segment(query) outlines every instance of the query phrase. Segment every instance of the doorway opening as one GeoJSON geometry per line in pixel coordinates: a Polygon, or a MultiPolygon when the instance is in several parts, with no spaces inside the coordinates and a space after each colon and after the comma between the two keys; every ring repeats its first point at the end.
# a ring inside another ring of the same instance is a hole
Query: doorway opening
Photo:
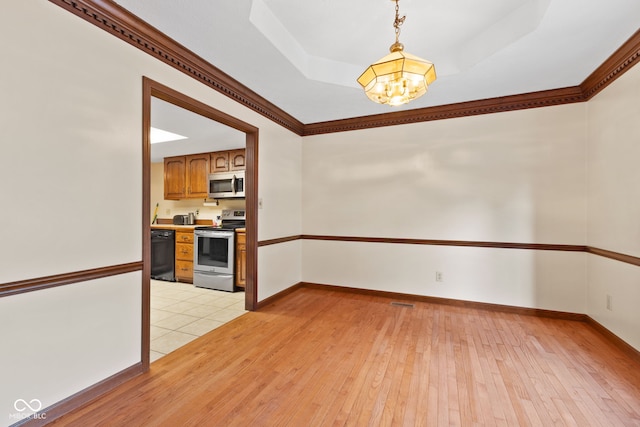
{"type": "MultiPolygon", "coordinates": [[[[142,218],[143,242],[142,325],[142,362],[144,370],[148,370],[150,362],[151,320],[151,237],[152,205],[158,196],[151,188],[152,174],[157,174],[157,170],[153,171],[152,156],[166,155],[172,151],[162,152],[168,145],[158,155],[151,147],[152,110],[160,114],[170,113],[172,108],[195,114],[195,119],[211,120],[217,123],[222,131],[226,129],[234,133],[234,137],[220,137],[231,140],[243,134],[246,166],[245,173],[245,192],[244,209],[246,213],[246,278],[244,296],[244,309],[252,311],[257,307],[257,182],[258,160],[258,129],[242,121],[148,78],[143,77],[143,195],[142,218]]],[[[205,143],[203,151],[215,151],[216,143],[212,140],[209,144],[205,143]]],[[[167,205],[161,213],[166,216],[172,207],[167,205]]],[[[219,149],[237,148],[221,144],[219,149]]],[[[235,207],[232,200],[230,207],[235,207]]],[[[237,141],[231,144],[238,145],[237,141]]]]}

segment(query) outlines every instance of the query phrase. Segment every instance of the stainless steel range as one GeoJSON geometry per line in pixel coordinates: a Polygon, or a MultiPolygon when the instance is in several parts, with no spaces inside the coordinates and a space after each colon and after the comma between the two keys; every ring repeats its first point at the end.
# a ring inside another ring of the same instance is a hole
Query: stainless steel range
{"type": "Polygon", "coordinates": [[[246,210],[222,210],[222,224],[218,227],[208,226],[196,227],[194,231],[194,249],[193,284],[197,287],[233,292],[235,282],[234,278],[235,260],[235,229],[245,227],[246,221],[246,210]]]}

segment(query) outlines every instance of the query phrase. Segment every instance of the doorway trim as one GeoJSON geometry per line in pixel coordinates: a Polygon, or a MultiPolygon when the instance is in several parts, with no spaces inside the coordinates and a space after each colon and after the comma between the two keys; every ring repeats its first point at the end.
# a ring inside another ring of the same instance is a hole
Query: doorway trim
{"type": "Polygon", "coordinates": [[[245,309],[251,311],[257,309],[257,241],[258,221],[257,217],[258,207],[258,128],[168,87],[143,75],[142,150],[142,255],[143,263],[142,286],[142,334],[141,358],[144,372],[149,369],[150,361],[150,308],[151,228],[150,219],[151,215],[150,184],[151,156],[150,131],[151,121],[151,98],[155,97],[233,128],[246,134],[246,171],[245,175],[246,185],[246,217],[247,263],[245,295],[245,309]]]}

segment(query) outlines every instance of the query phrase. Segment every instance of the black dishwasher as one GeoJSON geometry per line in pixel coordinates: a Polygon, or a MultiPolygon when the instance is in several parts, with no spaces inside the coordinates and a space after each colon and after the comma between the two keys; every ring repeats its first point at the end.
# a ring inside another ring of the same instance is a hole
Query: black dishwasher
{"type": "Polygon", "coordinates": [[[151,230],[151,278],[159,280],[171,281],[175,281],[175,230],[151,230]]]}

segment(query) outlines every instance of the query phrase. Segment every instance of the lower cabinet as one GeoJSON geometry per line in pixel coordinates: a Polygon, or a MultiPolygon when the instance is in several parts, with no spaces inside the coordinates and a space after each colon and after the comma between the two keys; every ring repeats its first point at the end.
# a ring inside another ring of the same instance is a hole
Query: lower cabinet
{"type": "Polygon", "coordinates": [[[242,231],[236,233],[236,252],[235,285],[236,287],[244,289],[246,285],[246,232],[242,231]]]}
{"type": "Polygon", "coordinates": [[[178,230],[176,234],[175,261],[175,275],[177,280],[183,282],[193,283],[193,249],[194,235],[193,231],[186,231],[178,230]]]}

